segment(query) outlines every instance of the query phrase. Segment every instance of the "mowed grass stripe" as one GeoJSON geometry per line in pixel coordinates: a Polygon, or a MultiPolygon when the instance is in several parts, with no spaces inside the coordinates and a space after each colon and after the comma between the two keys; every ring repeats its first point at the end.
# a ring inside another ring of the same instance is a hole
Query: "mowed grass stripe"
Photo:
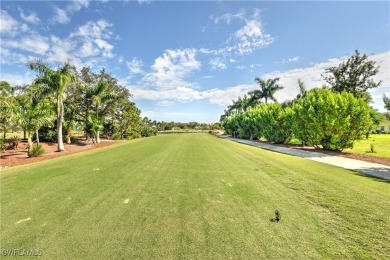
{"type": "Polygon", "coordinates": [[[390,255],[388,234],[390,230],[390,192],[389,183],[361,176],[349,171],[299,158],[275,153],[225,140],[206,134],[181,134],[160,136],[117,146],[42,163],[3,171],[1,175],[1,249],[24,248],[42,249],[43,257],[49,259],[103,259],[204,258],[223,259],[230,258],[253,259],[309,258],[341,258],[384,259],[390,255]],[[269,221],[277,207],[282,213],[282,222],[275,223],[269,221]],[[28,218],[32,219],[19,223],[15,223],[28,218]]]}

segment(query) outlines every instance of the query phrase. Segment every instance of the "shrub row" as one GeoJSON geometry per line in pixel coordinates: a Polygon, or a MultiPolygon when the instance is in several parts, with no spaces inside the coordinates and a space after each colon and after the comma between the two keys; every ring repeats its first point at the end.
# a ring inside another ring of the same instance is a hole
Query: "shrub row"
{"type": "Polygon", "coordinates": [[[238,136],[242,138],[263,137],[270,141],[277,143],[284,143],[289,141],[293,136],[299,139],[305,144],[323,148],[329,150],[337,150],[341,151],[345,148],[352,148],[354,141],[361,139],[367,132],[372,124],[370,113],[370,108],[364,100],[355,98],[352,94],[347,92],[335,93],[326,88],[320,89],[315,88],[308,92],[306,96],[294,101],[290,106],[283,106],[278,103],[266,104],[262,104],[257,107],[248,109],[246,112],[236,115],[226,120],[223,125],[226,131],[230,134],[238,136]]]}

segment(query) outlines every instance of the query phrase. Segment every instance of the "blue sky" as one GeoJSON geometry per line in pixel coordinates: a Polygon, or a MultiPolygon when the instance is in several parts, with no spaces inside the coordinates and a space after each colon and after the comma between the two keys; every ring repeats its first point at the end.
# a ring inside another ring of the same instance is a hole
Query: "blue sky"
{"type": "Polygon", "coordinates": [[[384,81],[380,87],[371,91],[374,100],[373,107],[383,112],[382,93],[390,94],[390,2],[356,1],[335,2],[303,1],[190,1],[79,1],[2,1],[0,17],[1,53],[1,64],[0,79],[8,81],[13,85],[32,82],[35,74],[27,69],[26,62],[33,58],[40,58],[55,67],[69,60],[79,68],[90,65],[97,72],[102,66],[133,93],[133,100],[142,111],[142,115],[156,120],[179,121],[217,122],[224,109],[235,99],[256,88],[254,77],[270,78],[281,77],[280,83],[286,88],[275,95],[280,102],[294,98],[298,92],[297,79],[303,80],[308,88],[320,87],[324,82],[320,76],[326,68],[337,65],[357,50],[366,54],[381,67],[375,79],[384,81]]]}

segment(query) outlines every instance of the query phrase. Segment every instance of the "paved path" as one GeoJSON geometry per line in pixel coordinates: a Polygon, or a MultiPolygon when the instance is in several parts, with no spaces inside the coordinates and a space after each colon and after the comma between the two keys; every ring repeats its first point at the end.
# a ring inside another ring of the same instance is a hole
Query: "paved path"
{"type": "Polygon", "coordinates": [[[374,163],[367,162],[359,160],[324,154],[319,152],[312,152],[273,145],[259,142],[241,139],[227,138],[227,139],[238,142],[258,147],[277,152],[301,157],[320,162],[340,167],[351,170],[383,179],[390,180],[390,166],[374,163]]]}

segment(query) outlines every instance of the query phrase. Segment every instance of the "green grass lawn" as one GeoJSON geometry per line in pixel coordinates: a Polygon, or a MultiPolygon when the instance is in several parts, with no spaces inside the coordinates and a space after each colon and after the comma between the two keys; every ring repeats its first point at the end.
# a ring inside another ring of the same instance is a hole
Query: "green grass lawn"
{"type": "MultiPolygon", "coordinates": [[[[353,149],[346,149],[343,151],[348,152],[362,154],[370,156],[379,157],[390,158],[390,134],[371,134],[368,139],[363,139],[355,142],[354,145],[353,149]],[[370,144],[374,144],[375,149],[375,153],[372,153],[370,149],[370,144]]],[[[301,141],[296,138],[293,138],[289,143],[289,144],[300,145],[301,141]]]]}
{"type": "Polygon", "coordinates": [[[350,171],[291,156],[276,153],[237,143],[206,134],[181,134],[177,135],[167,135],[127,142],[97,150],[76,154],[31,165],[2,170],[1,177],[1,250],[16,249],[32,249],[41,250],[43,259],[285,259],[390,259],[390,183],[382,180],[364,176],[350,171]],[[271,222],[275,209],[280,210],[282,219],[279,223],[271,222]]]}
{"type": "Polygon", "coordinates": [[[373,134],[369,136],[369,139],[364,139],[359,141],[354,144],[354,148],[352,149],[347,149],[344,151],[350,152],[372,156],[390,158],[390,134],[373,134]],[[375,152],[374,154],[370,150],[370,144],[374,144],[375,152]]]}

